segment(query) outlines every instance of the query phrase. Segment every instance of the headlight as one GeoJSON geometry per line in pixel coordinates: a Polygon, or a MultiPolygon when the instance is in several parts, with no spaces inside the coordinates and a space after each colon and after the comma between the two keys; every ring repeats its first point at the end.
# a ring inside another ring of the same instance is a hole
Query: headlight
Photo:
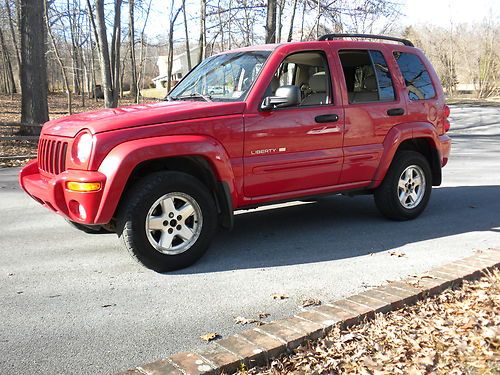
{"type": "Polygon", "coordinates": [[[72,153],[73,155],[73,159],[78,163],[82,164],[87,163],[89,159],[92,151],[93,142],[93,138],[91,134],[86,131],[79,133],[73,145],[72,153]]]}

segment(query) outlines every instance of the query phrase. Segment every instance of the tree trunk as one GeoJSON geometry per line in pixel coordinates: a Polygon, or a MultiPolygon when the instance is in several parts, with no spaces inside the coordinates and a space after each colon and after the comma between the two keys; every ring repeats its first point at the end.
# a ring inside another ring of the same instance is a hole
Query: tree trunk
{"type": "Polygon", "coordinates": [[[49,5],[48,4],[48,0],[44,0],[44,11],[46,24],[48,35],[52,45],[56,59],[60,67],[63,79],[64,87],[67,97],[67,106],[68,114],[72,115],[72,96],[71,89],[69,85],[69,82],[65,67],[63,62],[59,51],[50,27],[48,9],[49,5]]]}
{"type": "Polygon", "coordinates": [[[96,28],[99,44],[99,58],[101,70],[102,88],[104,95],[105,106],[108,108],[116,107],[114,102],[113,87],[110,59],[109,53],[104,11],[104,0],[95,0],[96,12],[96,28]]]}
{"type": "Polygon", "coordinates": [[[266,30],[266,40],[265,38],[266,43],[276,43],[276,20],[277,4],[277,0],[268,0],[267,5],[267,14],[265,30],[266,30]]]}
{"type": "Polygon", "coordinates": [[[189,35],[187,22],[186,7],[186,2],[187,1],[183,0],[182,6],[183,12],[183,16],[185,32],[185,36],[186,40],[185,42],[187,58],[188,70],[189,72],[192,68],[192,64],[190,50],[189,39],[189,35]]]}
{"type": "Polygon", "coordinates": [[[0,28],[0,45],[2,48],[3,56],[6,68],[6,80],[9,94],[13,94],[17,92],[14,77],[12,66],[12,65],[3,34],[0,28]]]}
{"type": "Polygon", "coordinates": [[[111,67],[112,71],[113,93],[113,107],[117,107],[118,103],[120,79],[120,59],[121,37],[121,10],[122,0],[115,0],[114,13],[114,19],[112,39],[111,54],[111,67]]]}
{"type": "Polygon", "coordinates": [[[293,29],[295,16],[296,12],[297,4],[297,0],[294,0],[292,12],[290,23],[290,26],[288,35],[287,42],[291,42],[293,38],[293,29]]]}
{"type": "Polygon", "coordinates": [[[200,0],[200,7],[201,5],[200,14],[200,26],[199,47],[199,54],[198,63],[199,63],[204,59],[206,52],[205,53],[206,45],[206,19],[205,21],[206,15],[206,0],[200,0]]]}
{"type": "Polygon", "coordinates": [[[39,134],[40,128],[38,127],[49,119],[48,113],[47,92],[48,92],[45,50],[45,35],[43,1],[20,0],[21,10],[20,24],[21,34],[21,88],[22,92],[21,105],[21,134],[31,135],[35,134],[39,134]],[[35,126],[25,126],[27,125],[37,125],[35,126]]]}
{"type": "Polygon", "coordinates": [[[135,0],[129,0],[129,32],[130,54],[131,73],[130,86],[130,95],[135,99],[137,95],[137,70],[135,50],[135,35],[134,16],[135,0]]]}
{"type": "Polygon", "coordinates": [[[18,68],[18,78],[20,81],[20,75],[21,57],[20,52],[18,46],[16,35],[17,34],[14,28],[13,16],[11,11],[10,2],[9,0],[5,0],[6,8],[8,13],[9,27],[11,35],[11,36],[15,50],[15,55],[18,68]]]}
{"type": "Polygon", "coordinates": [[[167,91],[170,92],[172,85],[172,74],[173,52],[173,36],[175,23],[178,16],[182,8],[182,7],[178,8],[175,12],[173,8],[175,4],[175,0],[171,0],[171,10],[169,27],[168,50],[168,64],[167,91]]]}

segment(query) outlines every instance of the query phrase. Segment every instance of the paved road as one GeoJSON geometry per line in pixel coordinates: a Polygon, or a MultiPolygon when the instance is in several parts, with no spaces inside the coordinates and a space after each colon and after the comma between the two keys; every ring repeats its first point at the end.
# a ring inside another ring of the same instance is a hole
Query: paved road
{"type": "Polygon", "coordinates": [[[454,122],[454,141],[452,159],[444,171],[444,185],[433,192],[430,204],[425,214],[415,221],[399,223],[387,221],[378,214],[370,196],[351,198],[339,196],[316,203],[297,203],[237,214],[235,231],[220,234],[207,255],[195,266],[179,272],[162,275],[147,270],[134,263],[120,247],[114,235],[86,235],[70,228],[62,219],[39,206],[18,190],[16,182],[16,169],[0,169],[0,374],[66,373],[71,374],[105,374],[157,359],[177,351],[202,346],[199,335],[213,330],[225,336],[240,330],[232,321],[235,316],[254,317],[259,311],[270,312],[272,320],[298,312],[300,299],[312,297],[327,301],[360,292],[365,288],[426,270],[430,268],[471,254],[474,249],[500,246],[500,108],[456,107],[452,110],[454,122]],[[291,298],[283,301],[273,301],[272,293],[287,293],[291,298]],[[404,253],[404,257],[390,256],[392,250],[404,253]]]}

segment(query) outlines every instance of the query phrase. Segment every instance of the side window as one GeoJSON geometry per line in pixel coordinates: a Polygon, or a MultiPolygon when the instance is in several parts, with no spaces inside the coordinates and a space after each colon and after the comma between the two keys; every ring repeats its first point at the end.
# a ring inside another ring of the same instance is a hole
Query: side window
{"type": "Polygon", "coordinates": [[[391,101],[395,100],[395,94],[392,79],[385,59],[383,55],[380,51],[372,50],[340,50],[339,55],[342,66],[347,89],[348,93],[349,103],[361,103],[383,101],[391,101]]]}
{"type": "Polygon", "coordinates": [[[328,68],[327,60],[324,54],[320,52],[301,52],[292,54],[285,58],[273,76],[271,82],[266,91],[266,96],[273,96],[279,87],[289,85],[294,85],[300,88],[301,94],[301,106],[323,105],[331,103],[331,99],[330,76],[328,68]]]}
{"type": "Polygon", "coordinates": [[[410,53],[394,52],[394,56],[397,62],[404,79],[406,86],[408,87],[410,100],[423,100],[433,98],[435,95],[435,91],[429,74],[425,66],[417,55],[410,53]]]}

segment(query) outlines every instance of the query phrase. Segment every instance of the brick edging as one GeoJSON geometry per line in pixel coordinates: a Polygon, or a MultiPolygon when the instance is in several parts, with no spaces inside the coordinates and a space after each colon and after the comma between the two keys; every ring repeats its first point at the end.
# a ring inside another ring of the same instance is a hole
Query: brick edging
{"type": "Polygon", "coordinates": [[[294,349],[306,341],[325,337],[330,330],[339,325],[343,328],[356,324],[366,319],[373,319],[376,313],[387,313],[415,303],[424,298],[438,294],[450,287],[481,276],[484,272],[500,266],[500,249],[488,249],[476,253],[472,256],[441,266],[434,268],[418,277],[412,277],[377,287],[349,297],[303,311],[289,318],[279,320],[241,332],[227,338],[210,343],[206,348],[190,352],[181,352],[164,359],[121,372],[122,375],[190,375],[230,373],[234,372],[244,364],[247,369],[268,363],[271,359],[294,349]]]}

